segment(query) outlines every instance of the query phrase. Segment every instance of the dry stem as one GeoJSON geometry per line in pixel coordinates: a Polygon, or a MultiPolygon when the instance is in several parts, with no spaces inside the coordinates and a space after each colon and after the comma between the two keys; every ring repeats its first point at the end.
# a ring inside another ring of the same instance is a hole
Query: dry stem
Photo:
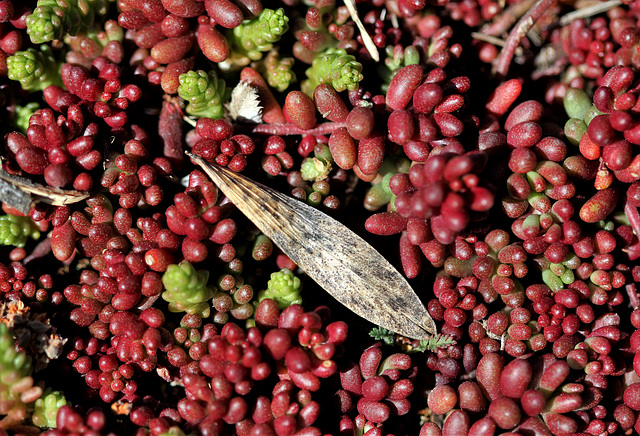
{"type": "Polygon", "coordinates": [[[595,15],[605,12],[622,4],[622,1],[618,0],[611,0],[604,2],[598,1],[591,5],[590,6],[582,7],[564,15],[560,18],[559,23],[560,26],[564,26],[568,24],[577,19],[588,18],[595,15]]]}
{"type": "Polygon", "coordinates": [[[496,76],[505,77],[507,73],[516,50],[521,40],[529,31],[540,17],[548,10],[556,4],[558,0],[538,0],[534,6],[523,16],[520,19],[517,24],[513,27],[499,56],[496,60],[493,71],[496,76]]]}

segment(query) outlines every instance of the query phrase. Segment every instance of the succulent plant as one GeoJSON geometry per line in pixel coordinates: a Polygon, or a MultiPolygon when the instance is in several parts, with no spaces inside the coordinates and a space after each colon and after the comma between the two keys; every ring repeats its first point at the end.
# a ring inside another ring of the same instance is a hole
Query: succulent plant
{"type": "Polygon", "coordinates": [[[34,385],[34,381],[31,375],[32,367],[32,359],[24,352],[16,351],[12,332],[4,321],[0,326],[0,415],[5,415],[0,422],[0,428],[8,428],[23,421],[27,416],[27,405],[41,396],[42,388],[34,385]]]}
{"type": "Polygon", "coordinates": [[[292,83],[296,81],[296,76],[292,69],[294,62],[294,58],[290,57],[280,58],[277,51],[271,50],[264,60],[266,72],[265,76],[269,85],[270,86],[280,92],[284,92],[292,83]]]}
{"type": "Polygon", "coordinates": [[[12,80],[19,81],[23,89],[27,91],[43,91],[48,85],[61,85],[62,83],[58,70],[58,66],[53,56],[53,53],[50,47],[46,45],[41,45],[39,50],[32,48],[22,51],[17,52],[13,55],[7,58],[8,77],[12,80]]]}
{"type": "Polygon", "coordinates": [[[272,299],[276,301],[281,310],[293,304],[301,304],[302,300],[300,295],[301,287],[301,282],[299,278],[295,276],[292,271],[284,267],[282,270],[272,273],[268,282],[268,288],[259,292],[258,297],[258,301],[261,301],[265,299],[272,299]]]}
{"type": "Polygon", "coordinates": [[[231,35],[228,35],[234,45],[243,52],[252,60],[258,60],[262,58],[264,52],[267,52],[273,48],[273,43],[279,41],[283,34],[287,32],[289,19],[284,13],[284,9],[280,8],[276,10],[265,8],[256,18],[244,21],[241,25],[233,29],[231,35]]]}
{"type": "Polygon", "coordinates": [[[50,388],[46,388],[43,393],[42,396],[35,401],[33,414],[31,419],[34,425],[41,428],[56,428],[57,425],[56,420],[59,409],[67,403],[64,393],[60,391],[54,391],[50,388]]]}
{"type": "Polygon", "coordinates": [[[162,298],[169,302],[169,310],[173,312],[186,312],[189,314],[198,314],[204,318],[208,317],[210,313],[210,307],[209,300],[213,297],[214,293],[207,285],[209,272],[205,270],[196,271],[192,264],[186,260],[178,264],[169,265],[162,277],[162,282],[164,286],[165,290],[162,294],[162,298]]]}
{"type": "Polygon", "coordinates": [[[40,237],[40,232],[34,223],[32,219],[26,216],[4,215],[0,217],[0,245],[11,245],[20,247],[24,247],[28,239],[28,238],[37,239],[40,237]]]}
{"type": "Polygon", "coordinates": [[[304,84],[304,90],[311,96],[316,86],[323,83],[331,84],[338,93],[347,90],[352,91],[356,89],[359,83],[363,79],[362,70],[362,65],[356,61],[355,57],[346,53],[344,49],[329,48],[314,59],[311,67],[306,70],[306,74],[308,79],[304,84]]]}
{"type": "Polygon", "coordinates": [[[33,12],[26,19],[27,31],[33,43],[40,44],[55,40],[61,39],[67,34],[74,35],[92,25],[96,15],[103,15],[107,13],[108,7],[108,0],[39,0],[33,12]]]}
{"type": "Polygon", "coordinates": [[[186,73],[180,74],[178,92],[179,96],[188,102],[186,112],[191,115],[199,117],[205,117],[215,119],[223,118],[224,113],[224,105],[231,91],[227,91],[224,80],[218,78],[217,74],[212,70],[207,73],[202,70],[192,71],[186,73]]]}

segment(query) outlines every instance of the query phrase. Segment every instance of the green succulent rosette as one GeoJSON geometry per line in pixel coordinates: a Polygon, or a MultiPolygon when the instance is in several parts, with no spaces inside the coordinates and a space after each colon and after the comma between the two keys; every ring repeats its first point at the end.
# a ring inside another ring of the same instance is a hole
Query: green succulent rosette
{"type": "Polygon", "coordinates": [[[23,352],[16,350],[12,331],[6,322],[0,322],[0,403],[5,416],[2,420],[4,425],[17,424],[21,423],[26,417],[28,403],[35,401],[42,395],[42,387],[32,385],[34,381],[31,376],[32,368],[32,358],[23,352]]]}
{"type": "Polygon", "coordinates": [[[67,402],[63,392],[59,391],[54,391],[50,388],[46,388],[42,396],[35,401],[34,406],[34,411],[32,417],[32,423],[36,426],[42,428],[57,428],[57,423],[56,423],[58,411],[61,407],[67,404],[67,402]]]}
{"type": "Polygon", "coordinates": [[[27,31],[33,44],[42,44],[54,40],[62,39],[66,34],[75,35],[80,31],[88,28],[94,23],[96,15],[103,15],[107,13],[108,9],[108,0],[39,0],[33,12],[26,19],[27,31]]]}
{"type": "Polygon", "coordinates": [[[306,159],[301,166],[301,175],[304,181],[317,181],[326,179],[331,171],[332,167],[330,161],[323,159],[319,159],[315,157],[306,159]]]}
{"type": "Polygon", "coordinates": [[[20,82],[22,88],[27,91],[42,91],[50,85],[63,85],[58,70],[58,66],[53,56],[52,49],[46,45],[41,45],[39,51],[33,48],[29,48],[24,51],[19,51],[7,58],[7,74],[9,79],[20,82]]]}
{"type": "Polygon", "coordinates": [[[314,90],[319,84],[326,83],[331,85],[338,93],[347,90],[353,91],[359,86],[359,82],[363,79],[362,70],[362,65],[356,61],[355,57],[346,53],[344,49],[329,48],[323,53],[315,58],[312,63],[311,67],[306,70],[306,74],[308,78],[303,85],[303,90],[311,96],[314,90]]]}
{"type": "Polygon", "coordinates": [[[214,71],[206,72],[202,70],[192,71],[194,70],[179,75],[179,82],[178,93],[180,97],[188,102],[186,109],[188,114],[198,117],[205,117],[214,119],[218,119],[224,117],[224,104],[228,98],[230,93],[226,88],[224,80],[220,79],[214,71]]]}
{"type": "Polygon", "coordinates": [[[206,286],[209,276],[209,272],[205,270],[196,271],[192,264],[188,261],[184,261],[179,264],[170,265],[162,276],[162,280],[165,290],[162,294],[162,298],[169,303],[169,310],[173,312],[186,312],[189,314],[197,314],[204,318],[209,317],[211,308],[209,302],[214,294],[213,290],[206,286]]]}
{"type": "Polygon", "coordinates": [[[27,130],[29,126],[29,121],[32,115],[40,108],[40,104],[36,102],[27,102],[24,106],[16,105],[14,113],[14,122],[16,126],[22,133],[26,135],[27,130]]]}
{"type": "Polygon", "coordinates": [[[244,51],[247,57],[252,60],[258,60],[262,58],[264,52],[267,52],[273,48],[273,43],[277,42],[288,29],[288,18],[284,13],[284,9],[280,8],[276,10],[265,8],[256,18],[244,21],[241,25],[233,29],[229,36],[234,46],[244,51]]]}
{"type": "Polygon", "coordinates": [[[291,270],[284,268],[282,270],[272,273],[267,285],[268,288],[259,292],[258,297],[258,302],[268,298],[275,300],[281,310],[293,304],[302,304],[302,299],[300,295],[301,287],[301,282],[299,278],[295,276],[291,270]]]}
{"type": "Polygon", "coordinates": [[[265,77],[270,87],[275,89],[280,92],[284,92],[292,83],[296,81],[296,75],[292,70],[295,60],[290,57],[280,58],[275,50],[272,50],[265,58],[264,63],[266,71],[265,77]]]}

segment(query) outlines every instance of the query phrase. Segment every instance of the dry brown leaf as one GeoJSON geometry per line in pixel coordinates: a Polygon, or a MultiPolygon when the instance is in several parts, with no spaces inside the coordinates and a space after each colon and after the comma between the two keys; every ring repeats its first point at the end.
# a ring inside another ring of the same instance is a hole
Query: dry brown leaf
{"type": "Polygon", "coordinates": [[[222,167],[212,165],[201,157],[188,153],[194,162],[199,165],[222,191],[255,225],[316,282],[340,302],[355,313],[371,322],[410,338],[423,339],[436,332],[435,324],[422,303],[403,276],[377,251],[362,238],[337,221],[315,208],[222,167]]]}
{"type": "Polygon", "coordinates": [[[89,193],[75,190],[65,190],[37,184],[26,178],[10,174],[4,170],[0,170],[0,200],[19,210],[24,213],[28,213],[32,202],[41,201],[56,206],[61,206],[74,203],[79,202],[89,197],[89,193]]]}

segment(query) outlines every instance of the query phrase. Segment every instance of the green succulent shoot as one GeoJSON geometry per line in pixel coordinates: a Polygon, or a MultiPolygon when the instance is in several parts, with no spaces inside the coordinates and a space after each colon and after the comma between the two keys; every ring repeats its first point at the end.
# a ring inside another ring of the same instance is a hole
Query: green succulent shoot
{"type": "Polygon", "coordinates": [[[58,410],[67,403],[63,392],[59,391],[54,391],[50,388],[46,388],[42,396],[35,401],[32,421],[35,426],[42,428],[57,428],[57,423],[56,422],[58,410]]]}
{"type": "Polygon", "coordinates": [[[592,105],[592,100],[585,91],[577,88],[571,88],[566,91],[563,100],[563,105],[569,118],[577,118],[584,121],[585,115],[592,105]]]}
{"type": "Polygon", "coordinates": [[[420,63],[420,54],[416,47],[411,45],[405,48],[401,44],[397,44],[396,46],[390,45],[385,48],[386,57],[384,60],[384,65],[379,65],[378,70],[379,74],[382,79],[382,83],[381,87],[382,91],[386,92],[391,81],[395,75],[402,67],[420,63]]]}
{"type": "Polygon", "coordinates": [[[227,35],[232,45],[241,50],[249,59],[254,61],[262,58],[264,52],[267,52],[273,48],[273,43],[277,42],[288,29],[288,18],[284,13],[284,9],[280,8],[275,10],[266,8],[255,18],[250,20],[246,20],[239,26],[235,28],[227,35]]]}
{"type": "Polygon", "coordinates": [[[40,108],[40,104],[36,102],[27,102],[24,106],[18,105],[15,106],[14,115],[14,122],[16,126],[22,133],[26,135],[27,130],[29,126],[29,121],[32,115],[40,108]]]}
{"type": "Polygon", "coordinates": [[[39,50],[33,48],[29,48],[24,51],[19,51],[7,58],[7,74],[9,79],[20,82],[22,88],[27,91],[43,91],[48,85],[63,85],[58,71],[59,67],[54,58],[52,50],[48,45],[41,45],[39,50]]]}
{"type": "Polygon", "coordinates": [[[288,57],[280,58],[276,50],[271,50],[264,60],[264,64],[266,71],[265,76],[270,87],[275,89],[280,92],[284,92],[292,83],[296,81],[296,75],[292,70],[294,63],[294,58],[288,57]]]}
{"type": "Polygon", "coordinates": [[[89,28],[94,22],[96,15],[105,15],[108,10],[108,0],[39,0],[33,13],[26,17],[27,32],[31,40],[35,44],[42,44],[54,40],[62,39],[66,34],[75,35],[80,31],[89,28]]]}
{"type": "Polygon", "coordinates": [[[312,63],[311,67],[306,70],[306,74],[308,78],[303,84],[303,90],[311,96],[314,90],[319,84],[326,83],[331,85],[338,92],[346,90],[352,91],[357,89],[359,82],[363,79],[362,70],[362,65],[356,61],[354,56],[347,54],[344,49],[329,48],[323,53],[315,58],[312,63]]]}
{"type": "Polygon", "coordinates": [[[278,306],[281,310],[293,304],[302,304],[302,299],[300,295],[301,287],[301,282],[299,278],[295,276],[291,270],[284,268],[282,270],[272,273],[268,282],[266,290],[263,290],[258,293],[258,302],[269,298],[277,302],[278,306]]]}
{"type": "Polygon", "coordinates": [[[208,301],[214,296],[214,291],[206,285],[209,277],[209,272],[205,270],[196,271],[192,264],[188,261],[184,261],[179,264],[170,265],[162,276],[162,280],[165,290],[162,294],[162,298],[169,303],[169,310],[173,312],[186,312],[189,314],[197,314],[206,319],[210,314],[211,307],[208,301]]]}
{"type": "Polygon", "coordinates": [[[18,379],[31,375],[32,363],[31,357],[27,356],[24,352],[16,351],[12,332],[6,322],[0,322],[0,386],[9,386],[18,379]]]}
{"type": "Polygon", "coordinates": [[[20,247],[24,247],[29,237],[36,239],[40,238],[40,233],[37,227],[31,218],[26,216],[4,215],[0,217],[0,245],[6,245],[20,247]]]}
{"type": "Polygon", "coordinates": [[[178,93],[180,97],[188,102],[186,112],[191,115],[198,117],[205,117],[214,119],[218,119],[224,117],[224,105],[229,98],[230,92],[226,87],[224,80],[220,79],[213,70],[208,72],[201,70],[191,71],[179,75],[179,82],[178,93]]]}

